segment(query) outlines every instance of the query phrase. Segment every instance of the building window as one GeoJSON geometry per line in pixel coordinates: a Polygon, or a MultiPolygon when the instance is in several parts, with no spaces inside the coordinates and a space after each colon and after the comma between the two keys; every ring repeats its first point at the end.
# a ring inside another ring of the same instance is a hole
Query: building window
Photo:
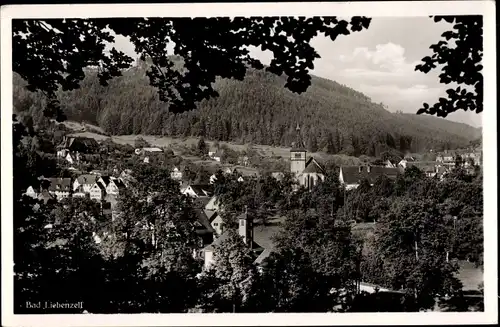
{"type": "Polygon", "coordinates": [[[294,156],[294,158],[299,159],[301,158],[301,153],[295,153],[294,156]]]}
{"type": "Polygon", "coordinates": [[[240,226],[244,226],[245,225],[245,221],[243,220],[240,221],[240,226]]]}
{"type": "Polygon", "coordinates": [[[218,223],[214,223],[214,226],[218,226],[218,223]]]}

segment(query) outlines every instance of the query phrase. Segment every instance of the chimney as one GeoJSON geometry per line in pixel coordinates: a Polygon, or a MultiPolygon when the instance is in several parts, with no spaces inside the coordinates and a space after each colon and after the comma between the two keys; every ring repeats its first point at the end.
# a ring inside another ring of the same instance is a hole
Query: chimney
{"type": "Polygon", "coordinates": [[[248,247],[252,248],[253,240],[253,223],[251,218],[249,217],[248,212],[247,206],[245,206],[245,213],[239,217],[239,235],[243,238],[244,242],[248,247]]]}

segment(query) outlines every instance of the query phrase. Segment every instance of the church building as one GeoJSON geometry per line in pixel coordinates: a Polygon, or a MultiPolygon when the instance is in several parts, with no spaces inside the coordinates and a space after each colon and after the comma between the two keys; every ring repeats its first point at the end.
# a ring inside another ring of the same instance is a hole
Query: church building
{"type": "Polygon", "coordinates": [[[297,126],[296,130],[297,136],[296,141],[294,142],[290,151],[291,170],[292,176],[295,177],[299,184],[309,189],[311,189],[320,182],[324,181],[325,177],[325,173],[324,169],[313,157],[307,158],[307,151],[301,136],[299,124],[297,126]]]}

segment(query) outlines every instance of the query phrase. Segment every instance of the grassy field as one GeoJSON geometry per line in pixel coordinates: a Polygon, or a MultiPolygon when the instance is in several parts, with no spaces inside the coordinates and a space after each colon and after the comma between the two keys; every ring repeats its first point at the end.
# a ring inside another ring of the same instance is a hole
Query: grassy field
{"type": "MultiPolygon", "coordinates": [[[[195,137],[191,137],[177,138],[165,136],[141,135],[123,135],[107,137],[99,127],[89,124],[82,125],[76,122],[63,122],[67,127],[75,131],[72,135],[91,138],[101,141],[110,138],[117,144],[127,144],[134,145],[136,139],[141,137],[153,146],[165,148],[168,147],[172,149],[177,156],[183,147],[189,147],[196,144],[199,139],[195,137]],[[97,131],[97,133],[92,132],[97,131]]],[[[344,155],[332,155],[321,152],[314,152],[307,155],[312,156],[324,162],[330,160],[334,162],[338,165],[357,165],[361,163],[360,159],[355,157],[344,155]]],[[[261,156],[268,157],[279,157],[289,159],[290,155],[290,148],[286,147],[277,147],[265,145],[252,145],[253,149],[257,151],[261,156]]],[[[239,144],[232,142],[219,142],[220,145],[226,145],[233,150],[241,152],[248,148],[248,144],[239,144]]],[[[206,143],[213,149],[215,142],[207,140],[206,143]]],[[[190,158],[186,157],[186,159],[196,161],[202,159],[196,157],[190,158]]]]}

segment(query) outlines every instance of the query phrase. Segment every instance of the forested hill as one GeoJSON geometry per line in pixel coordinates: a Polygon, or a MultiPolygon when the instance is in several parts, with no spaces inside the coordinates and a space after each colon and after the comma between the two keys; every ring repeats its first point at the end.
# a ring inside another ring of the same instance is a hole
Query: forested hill
{"type": "MultiPolygon", "coordinates": [[[[480,130],[465,124],[454,123],[440,118],[390,113],[380,104],[375,104],[364,94],[332,81],[313,76],[310,88],[303,94],[297,95],[284,88],[285,79],[263,71],[249,70],[244,81],[218,80],[215,87],[221,96],[200,103],[198,110],[175,115],[168,112],[168,105],[159,101],[155,89],[151,87],[145,73],[145,63],[124,72],[124,76],[111,81],[108,87],[100,87],[95,72],[89,70],[80,90],[59,93],[62,106],[69,119],[97,124],[110,134],[150,134],[176,136],[204,135],[207,139],[273,145],[290,146],[295,139],[295,127],[300,124],[304,140],[311,151],[324,150],[331,153],[345,153],[351,155],[376,155],[391,148],[403,152],[417,152],[432,148],[436,150],[463,146],[480,136],[480,130]]],[[[14,110],[36,112],[44,99],[40,96],[31,94],[22,87],[23,82],[18,75],[14,77],[14,110]]]]}

